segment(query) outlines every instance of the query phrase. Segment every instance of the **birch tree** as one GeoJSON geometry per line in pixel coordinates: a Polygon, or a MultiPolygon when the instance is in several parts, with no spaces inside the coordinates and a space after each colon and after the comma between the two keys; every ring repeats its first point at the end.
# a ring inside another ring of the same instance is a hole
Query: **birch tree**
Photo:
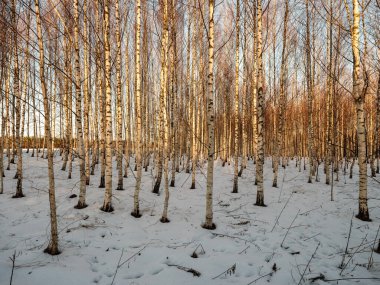
{"type": "Polygon", "coordinates": [[[74,0],[74,19],[75,23],[74,30],[74,38],[75,60],[75,85],[76,105],[75,118],[76,116],[77,139],[77,147],[79,160],[80,178],[80,190],[78,202],[75,208],[80,209],[87,207],[85,200],[86,198],[86,183],[85,160],[85,148],[83,139],[82,116],[82,105],[81,82],[80,60],[79,39],[79,9],[78,0],[74,0]]]}
{"type": "Polygon", "coordinates": [[[235,68],[235,105],[234,114],[235,120],[234,143],[234,174],[233,189],[232,193],[238,193],[238,171],[239,155],[238,151],[239,147],[239,63],[240,65],[239,58],[239,45],[240,41],[239,37],[240,31],[240,1],[238,0],[236,2],[236,35],[235,68]]]}
{"type": "Polygon", "coordinates": [[[216,226],[213,222],[213,180],[214,158],[215,147],[214,142],[215,138],[214,135],[214,103],[213,99],[214,93],[214,82],[213,78],[214,60],[214,0],[209,0],[208,5],[209,14],[208,37],[208,85],[207,108],[208,143],[207,152],[208,157],[207,172],[206,204],[206,209],[205,222],[202,226],[203,228],[212,230],[216,228],[216,226]]]}
{"type": "Polygon", "coordinates": [[[360,66],[359,37],[360,15],[359,4],[358,0],[352,0],[353,9],[351,18],[346,0],[345,0],[345,4],[347,11],[348,22],[350,23],[351,43],[353,58],[353,85],[352,94],[355,102],[357,121],[358,156],[359,172],[359,208],[357,218],[364,221],[370,221],[367,200],[367,175],[366,152],[366,142],[365,119],[365,111],[364,106],[368,83],[367,78],[364,79],[360,66]]]}
{"type": "Polygon", "coordinates": [[[256,22],[257,20],[256,33],[256,37],[257,45],[256,43],[257,55],[257,121],[257,156],[256,169],[257,191],[256,201],[255,205],[260,206],[265,206],[264,201],[264,186],[263,179],[264,151],[264,94],[263,87],[264,89],[263,66],[263,61],[262,38],[262,9],[261,0],[258,0],[256,5],[257,9],[256,22]]]}
{"type": "Polygon", "coordinates": [[[101,208],[102,211],[107,212],[112,212],[114,209],[112,205],[112,119],[111,108],[112,100],[111,95],[111,68],[110,45],[109,41],[110,35],[110,25],[109,4],[109,0],[104,0],[104,29],[103,33],[104,37],[105,63],[105,76],[106,86],[105,109],[105,122],[106,126],[105,133],[106,131],[105,154],[105,192],[103,205],[101,208]]]}
{"type": "Polygon", "coordinates": [[[44,251],[52,255],[56,255],[60,253],[58,246],[58,230],[56,212],[55,193],[54,170],[53,158],[52,139],[50,129],[50,114],[49,97],[48,97],[45,79],[45,75],[44,48],[43,43],[41,22],[39,6],[39,1],[35,0],[35,12],[36,16],[37,36],[39,48],[39,74],[43,98],[44,109],[45,119],[45,135],[47,139],[48,172],[49,182],[49,194],[50,216],[50,227],[51,233],[50,240],[48,246],[44,251]]]}
{"type": "Polygon", "coordinates": [[[137,172],[135,189],[134,196],[134,211],[130,214],[136,218],[141,217],[139,206],[139,194],[141,185],[142,167],[141,149],[142,139],[142,133],[141,102],[141,88],[140,57],[141,17],[141,0],[136,0],[135,4],[136,8],[135,19],[136,24],[135,49],[135,87],[136,109],[136,148],[136,160],[137,172]]]}

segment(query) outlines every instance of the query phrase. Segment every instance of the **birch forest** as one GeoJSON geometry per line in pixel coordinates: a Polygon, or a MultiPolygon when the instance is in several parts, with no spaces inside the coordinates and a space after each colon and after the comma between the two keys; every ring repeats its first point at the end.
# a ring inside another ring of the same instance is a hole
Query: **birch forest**
{"type": "Polygon", "coordinates": [[[380,0],[0,0],[0,7],[0,230],[0,284],[299,284],[379,284],[380,280],[380,0]]]}

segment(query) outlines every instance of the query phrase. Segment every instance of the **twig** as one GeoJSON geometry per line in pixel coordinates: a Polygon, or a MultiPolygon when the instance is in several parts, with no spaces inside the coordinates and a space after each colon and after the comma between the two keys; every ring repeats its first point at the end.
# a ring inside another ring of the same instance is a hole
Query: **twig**
{"type": "Polygon", "coordinates": [[[15,263],[16,256],[16,252],[15,250],[12,256],[13,257],[9,257],[12,262],[12,268],[10,280],[10,285],[12,285],[13,273],[14,273],[15,263]]]}
{"type": "Polygon", "coordinates": [[[374,250],[375,252],[375,247],[376,243],[380,228],[380,225],[379,225],[376,235],[373,245],[370,256],[367,267],[367,269],[370,269],[372,267],[373,263],[373,259],[372,258],[374,250]]]}
{"type": "Polygon", "coordinates": [[[305,268],[303,273],[302,274],[300,279],[298,283],[298,285],[300,285],[302,281],[304,278],[304,276],[309,266],[317,251],[320,245],[320,242],[319,242],[314,252],[308,262],[305,268]]]}
{"type": "Polygon", "coordinates": [[[346,263],[341,270],[340,274],[341,276],[344,270],[347,266],[356,253],[357,253],[364,242],[366,240],[367,234],[366,235],[359,246],[355,251],[350,257],[348,261],[346,263]]]}
{"type": "Polygon", "coordinates": [[[316,234],[310,237],[303,240],[304,241],[306,241],[319,235],[321,234],[319,233],[316,234]]]}
{"type": "Polygon", "coordinates": [[[239,237],[227,235],[226,234],[212,233],[213,235],[223,237],[227,237],[235,239],[238,239],[248,243],[250,243],[254,245],[255,245],[256,248],[258,248],[258,250],[261,250],[261,248],[253,242],[246,239],[241,238],[239,237]]]}
{"type": "Polygon", "coordinates": [[[141,255],[141,253],[147,246],[146,244],[144,247],[130,257],[119,265],[120,268],[122,266],[129,261],[137,255],[141,255]]]}
{"type": "Polygon", "coordinates": [[[191,257],[194,258],[198,258],[198,254],[196,252],[199,247],[201,247],[200,255],[201,253],[202,255],[205,254],[205,251],[202,245],[203,244],[199,244],[195,249],[192,254],[191,257]]]}
{"type": "Polygon", "coordinates": [[[293,192],[292,192],[287,201],[282,209],[280,213],[276,219],[276,220],[271,231],[272,233],[274,229],[277,224],[280,217],[285,208],[290,200],[293,194],[293,192]]]}
{"type": "Polygon", "coordinates": [[[188,177],[187,177],[181,186],[182,189],[184,185],[191,176],[191,173],[189,173],[188,177]]]}
{"type": "Polygon", "coordinates": [[[237,254],[242,254],[244,252],[249,248],[251,247],[249,246],[248,246],[240,252],[237,254]]]}
{"type": "Polygon", "coordinates": [[[344,266],[345,256],[348,252],[348,247],[351,233],[352,227],[352,225],[354,213],[353,213],[350,224],[349,234],[348,237],[345,251],[343,255],[342,261],[340,265],[340,269],[341,268],[344,266]]]}
{"type": "Polygon", "coordinates": [[[296,215],[292,221],[289,227],[288,228],[286,233],[282,241],[280,246],[283,247],[283,244],[289,232],[289,231],[291,228],[294,222],[298,216],[298,215],[300,211],[299,209],[296,215]]]}
{"type": "Polygon", "coordinates": [[[348,277],[350,278],[346,278],[330,279],[325,279],[322,281],[329,282],[344,280],[380,280],[380,278],[376,277],[366,277],[362,278],[348,277]]]}
{"type": "Polygon", "coordinates": [[[192,268],[190,268],[178,265],[172,264],[166,264],[169,266],[173,266],[178,268],[178,269],[194,274],[192,275],[198,277],[202,274],[200,272],[192,268]]]}
{"type": "Polygon", "coordinates": [[[281,268],[277,268],[276,263],[274,263],[274,265],[272,267],[272,271],[264,275],[260,276],[254,280],[247,284],[248,285],[252,284],[261,279],[267,276],[272,276],[274,272],[275,272],[281,268]]]}
{"type": "Polygon", "coordinates": [[[325,280],[325,276],[322,274],[321,274],[317,276],[309,279],[311,282],[312,283],[313,283],[317,280],[323,280],[324,281],[325,280]]]}
{"type": "Polygon", "coordinates": [[[236,263],[234,264],[226,270],[220,274],[212,278],[212,280],[214,280],[223,275],[227,276],[226,275],[228,274],[231,275],[235,273],[236,267],[236,263]]]}
{"type": "Polygon", "coordinates": [[[304,215],[312,211],[317,210],[323,207],[321,206],[319,207],[317,207],[313,209],[306,211],[300,214],[300,215],[304,215]]]}
{"type": "Polygon", "coordinates": [[[120,268],[120,264],[121,260],[122,257],[124,252],[124,247],[121,252],[121,254],[119,258],[117,266],[112,280],[111,285],[113,285],[115,278],[119,268],[120,268]]]}

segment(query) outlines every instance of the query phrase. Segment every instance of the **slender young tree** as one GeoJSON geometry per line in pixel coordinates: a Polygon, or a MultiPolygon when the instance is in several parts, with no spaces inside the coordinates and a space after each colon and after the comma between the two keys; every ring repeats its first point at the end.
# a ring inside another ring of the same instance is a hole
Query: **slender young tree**
{"type": "Polygon", "coordinates": [[[240,65],[239,58],[239,54],[240,50],[239,45],[240,41],[239,37],[240,31],[240,1],[238,0],[236,2],[236,39],[235,62],[235,96],[234,100],[235,105],[234,112],[235,123],[234,140],[234,174],[233,189],[232,193],[238,193],[238,172],[239,152],[238,154],[239,146],[239,63],[240,65]]]}
{"type": "Polygon", "coordinates": [[[207,150],[208,159],[207,174],[206,202],[206,208],[205,223],[201,226],[206,229],[214,229],[217,227],[213,222],[213,177],[214,161],[215,147],[214,124],[214,120],[215,116],[214,111],[214,103],[213,99],[214,95],[214,79],[213,75],[214,63],[214,0],[209,0],[209,10],[208,53],[208,85],[207,108],[208,145],[207,150]]]}
{"type": "Polygon", "coordinates": [[[256,19],[257,23],[256,30],[256,37],[257,45],[256,43],[257,55],[257,121],[257,158],[256,169],[257,191],[256,201],[255,205],[260,206],[265,206],[264,201],[264,185],[263,181],[264,151],[264,94],[263,89],[264,85],[263,66],[263,60],[262,37],[262,8],[261,1],[263,0],[258,0],[256,6],[257,12],[256,19]]]}
{"type": "Polygon", "coordinates": [[[309,172],[308,183],[312,183],[313,170],[314,166],[314,137],[313,116],[312,118],[313,112],[313,98],[314,96],[312,76],[311,51],[310,35],[310,31],[309,0],[305,0],[306,8],[306,71],[307,99],[308,121],[308,143],[309,165],[309,172]]]}
{"type": "Polygon", "coordinates": [[[101,59],[105,60],[101,48],[101,29],[102,31],[101,22],[101,2],[102,1],[98,0],[96,5],[97,9],[97,15],[96,28],[98,36],[97,39],[97,62],[98,84],[97,89],[98,87],[98,94],[100,109],[100,154],[101,169],[100,178],[99,188],[105,188],[106,163],[105,159],[106,155],[106,122],[105,118],[106,114],[106,110],[105,106],[106,104],[105,100],[104,83],[104,70],[101,65],[101,59]]]}
{"type": "Polygon", "coordinates": [[[11,198],[19,198],[24,197],[22,183],[23,178],[22,165],[22,144],[20,131],[21,115],[21,104],[20,81],[19,74],[18,41],[18,34],[16,14],[16,0],[12,0],[12,16],[14,29],[13,42],[14,53],[13,56],[14,63],[13,72],[13,99],[17,103],[13,102],[14,107],[16,115],[15,130],[15,134],[14,138],[17,149],[17,157],[18,157],[16,174],[14,178],[17,179],[16,193],[11,198]]]}
{"type": "Polygon", "coordinates": [[[162,216],[160,220],[163,224],[164,223],[170,222],[167,216],[169,199],[168,164],[169,157],[168,156],[168,141],[169,129],[167,111],[167,91],[168,65],[168,40],[169,36],[168,19],[168,0],[163,0],[163,9],[164,13],[163,18],[163,32],[161,50],[161,69],[160,78],[161,82],[160,95],[160,100],[161,110],[163,122],[163,128],[161,131],[161,141],[163,144],[163,151],[164,177],[164,186],[165,192],[164,207],[162,216]]]}
{"type": "Polygon", "coordinates": [[[120,24],[119,5],[118,0],[115,0],[114,3],[115,8],[116,32],[117,51],[116,60],[116,69],[117,85],[116,96],[117,96],[116,100],[117,110],[116,109],[117,115],[117,122],[116,126],[117,132],[117,138],[116,142],[117,144],[117,148],[116,155],[117,159],[118,181],[117,190],[124,190],[123,185],[123,153],[122,130],[122,93],[121,70],[121,43],[120,28],[120,24]]]}
{"type": "Polygon", "coordinates": [[[80,190],[78,202],[75,208],[80,209],[87,207],[86,202],[86,183],[85,160],[85,148],[83,139],[82,116],[82,105],[81,82],[80,60],[79,39],[79,7],[78,0],[74,0],[74,20],[75,24],[74,29],[74,38],[75,60],[75,85],[76,107],[75,114],[76,118],[77,138],[77,147],[79,160],[80,178],[80,190]]]}
{"type": "Polygon", "coordinates": [[[44,108],[45,126],[45,136],[47,139],[48,170],[49,184],[49,194],[50,216],[50,220],[51,236],[48,247],[44,251],[52,255],[56,255],[60,253],[58,246],[58,230],[56,213],[55,192],[54,171],[53,156],[52,143],[52,139],[50,129],[50,114],[49,97],[48,97],[45,79],[45,65],[44,60],[45,60],[43,43],[41,22],[39,6],[39,1],[35,0],[35,12],[36,16],[37,36],[39,47],[39,74],[41,87],[42,91],[44,108]]]}
{"type": "Polygon", "coordinates": [[[106,87],[105,108],[106,118],[105,116],[106,132],[105,167],[106,165],[105,174],[105,192],[103,205],[101,208],[102,211],[107,212],[112,212],[114,209],[112,205],[112,121],[111,106],[112,102],[111,85],[111,67],[110,44],[109,40],[110,36],[110,27],[109,2],[108,0],[104,0],[104,38],[105,60],[105,75],[106,87]]]}
{"type": "Polygon", "coordinates": [[[359,210],[356,216],[359,219],[365,221],[370,221],[367,200],[367,175],[366,152],[366,141],[365,118],[365,111],[364,106],[368,83],[367,78],[365,81],[360,68],[359,35],[360,15],[359,4],[358,0],[352,0],[353,8],[353,16],[352,21],[350,14],[346,0],[345,0],[345,4],[347,11],[348,22],[350,23],[351,39],[351,44],[353,56],[353,88],[352,93],[355,103],[357,119],[357,130],[358,152],[359,176],[359,210]]]}
{"type": "Polygon", "coordinates": [[[284,159],[282,151],[284,126],[285,124],[284,119],[285,121],[285,109],[286,99],[285,95],[286,91],[285,92],[286,84],[285,79],[287,60],[286,62],[287,54],[286,56],[287,38],[287,26],[289,10],[289,1],[285,1],[285,8],[283,36],[282,55],[281,61],[280,82],[280,94],[279,103],[278,124],[277,141],[275,147],[275,152],[273,160],[274,160],[274,175],[272,187],[277,187],[279,161],[280,155],[284,159]]]}
{"type": "Polygon", "coordinates": [[[135,49],[135,87],[136,111],[136,134],[136,145],[135,149],[136,153],[136,164],[137,168],[136,183],[134,195],[134,211],[130,214],[136,218],[141,217],[139,206],[139,194],[141,186],[142,166],[141,148],[142,140],[142,130],[141,101],[141,90],[140,51],[141,24],[141,0],[136,0],[135,4],[136,6],[136,16],[135,20],[136,24],[135,49]]]}
{"type": "Polygon", "coordinates": [[[89,47],[88,24],[88,18],[89,16],[88,11],[87,0],[83,0],[83,19],[84,23],[83,30],[83,42],[84,64],[84,68],[83,91],[84,104],[83,113],[83,126],[84,131],[83,135],[84,139],[85,163],[85,178],[86,176],[85,184],[89,186],[90,180],[90,150],[89,127],[89,122],[90,106],[91,102],[90,89],[90,72],[89,47]]]}

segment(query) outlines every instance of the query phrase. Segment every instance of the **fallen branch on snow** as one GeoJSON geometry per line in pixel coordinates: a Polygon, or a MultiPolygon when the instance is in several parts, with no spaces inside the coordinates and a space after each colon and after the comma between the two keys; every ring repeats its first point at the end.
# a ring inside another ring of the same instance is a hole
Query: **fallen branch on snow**
{"type": "Polygon", "coordinates": [[[244,241],[244,242],[253,244],[258,250],[261,250],[261,248],[253,242],[246,239],[241,238],[239,237],[227,235],[226,234],[212,233],[213,235],[223,237],[228,237],[234,239],[238,239],[244,241]]]}
{"type": "Polygon", "coordinates": [[[172,264],[167,264],[168,266],[172,266],[177,267],[177,268],[186,272],[192,273],[194,277],[198,277],[202,274],[200,272],[192,268],[190,268],[178,265],[172,264]]]}
{"type": "Polygon", "coordinates": [[[320,245],[320,244],[319,242],[314,252],[308,262],[305,268],[303,273],[302,274],[300,279],[298,283],[298,285],[300,285],[302,281],[304,278],[304,276],[309,266],[317,251],[320,245]]]}
{"type": "Polygon", "coordinates": [[[212,280],[214,280],[223,275],[231,275],[235,273],[236,267],[236,263],[234,264],[226,270],[220,274],[212,278],[212,280]]]}

